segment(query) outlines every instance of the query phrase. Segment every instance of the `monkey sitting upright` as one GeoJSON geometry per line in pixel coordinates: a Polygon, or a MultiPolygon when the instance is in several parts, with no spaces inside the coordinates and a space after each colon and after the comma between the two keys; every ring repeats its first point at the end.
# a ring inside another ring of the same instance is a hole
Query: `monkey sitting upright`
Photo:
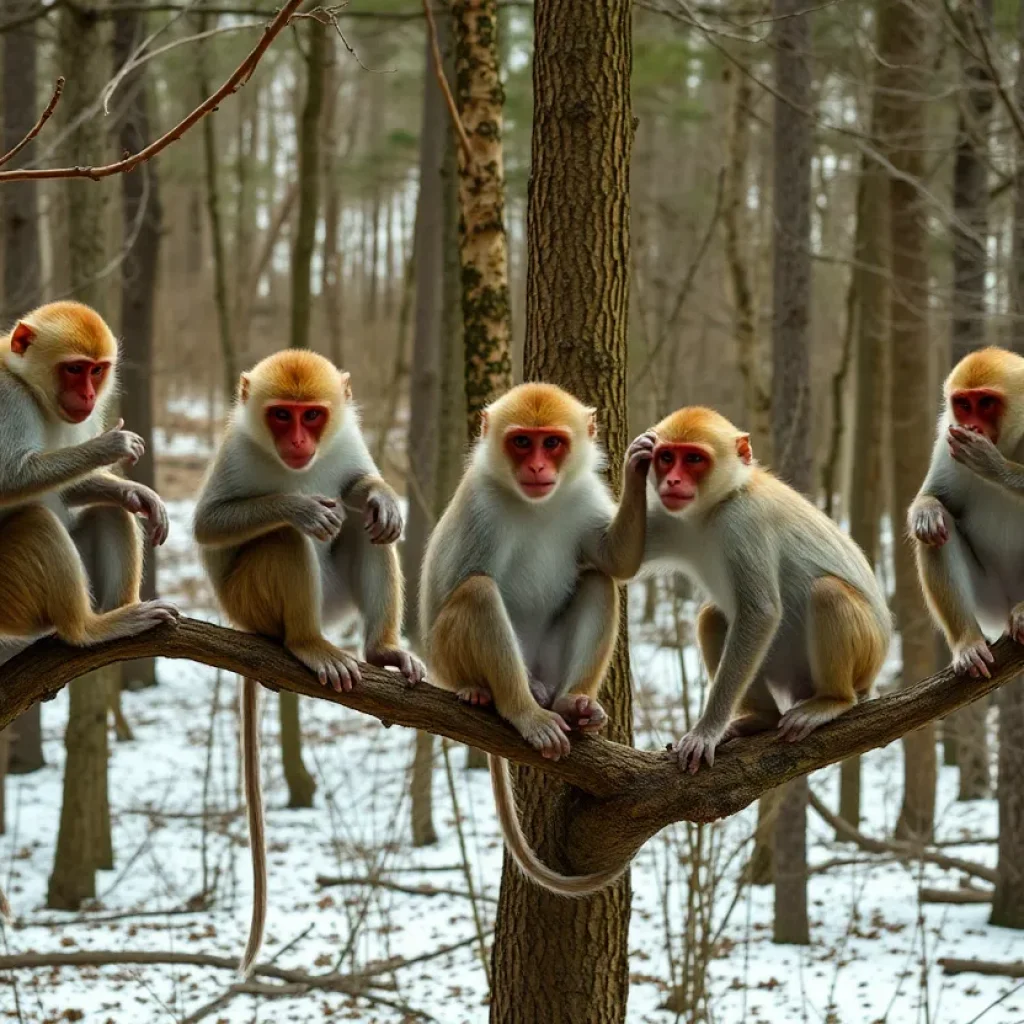
{"type": "Polygon", "coordinates": [[[712,683],[705,707],[697,723],[676,746],[681,767],[696,773],[703,758],[711,766],[717,747],[733,737],[774,729],[791,742],[801,740],[817,727],[841,715],[868,694],[889,650],[891,619],[883,593],[868,562],[856,544],[808,500],[754,463],[749,437],[713,410],[693,406],[670,415],[648,433],[654,449],[644,571],[660,568],[682,571],[699,583],[711,599],[699,612],[696,635],[712,683]]]}
{"type": "Polygon", "coordinates": [[[958,673],[989,677],[993,656],[985,638],[1007,632],[1017,643],[1024,643],[1024,500],[1024,358],[1006,350],[993,347],[971,353],[955,366],[944,384],[944,405],[928,474],[908,514],[910,534],[915,538],[919,577],[933,617],[944,632],[958,673]]]}
{"type": "MultiPolygon", "coordinates": [[[[400,646],[403,594],[400,566],[394,546],[403,527],[396,495],[380,476],[366,446],[352,400],[349,376],[323,357],[305,350],[286,350],[266,358],[241,377],[237,404],[201,490],[193,528],[206,571],[224,611],[238,628],[278,639],[291,654],[335,690],[350,690],[360,679],[357,659],[323,637],[323,626],[356,614],[363,620],[365,659],[372,665],[396,667],[410,684],[424,678],[423,664],[400,646]]],[[[243,763],[254,875],[254,906],[250,935],[240,968],[247,975],[261,946],[266,914],[266,860],[258,753],[258,683],[246,678],[242,684],[241,714],[243,763]]]]}

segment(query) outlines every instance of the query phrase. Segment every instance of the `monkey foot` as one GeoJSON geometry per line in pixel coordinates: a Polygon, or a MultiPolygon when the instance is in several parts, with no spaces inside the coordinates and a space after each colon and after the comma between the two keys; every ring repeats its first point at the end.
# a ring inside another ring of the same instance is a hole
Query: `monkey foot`
{"type": "Polygon", "coordinates": [[[365,659],[368,663],[377,667],[394,667],[398,669],[410,686],[414,686],[426,679],[426,669],[424,663],[414,655],[399,648],[384,647],[374,650],[367,650],[365,659]]]}
{"type": "Polygon", "coordinates": [[[838,717],[853,706],[852,702],[822,698],[810,698],[796,704],[780,717],[778,724],[779,737],[789,742],[800,742],[812,733],[816,728],[838,717]]]}
{"type": "Polygon", "coordinates": [[[527,742],[541,753],[546,758],[557,760],[570,753],[570,742],[565,734],[570,730],[562,716],[554,712],[537,708],[537,711],[512,723],[527,742]]]}
{"type": "Polygon", "coordinates": [[[674,747],[681,768],[691,774],[695,774],[699,769],[702,760],[706,761],[709,767],[713,766],[715,752],[720,740],[709,732],[705,732],[698,725],[681,739],[674,747]]]}
{"type": "Polygon", "coordinates": [[[458,699],[468,704],[476,706],[489,706],[492,702],[492,695],[490,690],[486,687],[465,687],[457,690],[457,695],[458,699]]]}
{"type": "Polygon", "coordinates": [[[597,700],[582,694],[567,694],[556,699],[551,706],[551,710],[561,715],[570,727],[585,733],[598,733],[607,722],[607,716],[603,708],[597,700]]]}
{"type": "Polygon", "coordinates": [[[927,546],[936,547],[943,546],[949,539],[949,533],[942,507],[938,502],[923,502],[912,507],[910,515],[910,528],[913,535],[919,542],[927,546]]]}
{"type": "Polygon", "coordinates": [[[1008,635],[1016,642],[1020,644],[1024,644],[1024,602],[1014,607],[1010,616],[1008,630],[1008,635]]]}
{"type": "Polygon", "coordinates": [[[993,663],[994,657],[985,639],[978,639],[958,646],[954,651],[952,666],[957,675],[967,674],[974,678],[984,677],[990,678],[991,674],[988,666],[993,663]]]}
{"type": "Polygon", "coordinates": [[[302,645],[286,645],[289,651],[304,665],[317,676],[321,686],[330,685],[336,692],[351,691],[354,685],[361,681],[357,658],[324,640],[318,642],[302,645]]]}
{"type": "Polygon", "coordinates": [[[154,600],[126,606],[118,611],[114,620],[106,620],[112,624],[102,637],[95,637],[93,642],[133,636],[143,633],[160,625],[177,622],[180,617],[180,612],[174,604],[163,600],[154,600]]]}

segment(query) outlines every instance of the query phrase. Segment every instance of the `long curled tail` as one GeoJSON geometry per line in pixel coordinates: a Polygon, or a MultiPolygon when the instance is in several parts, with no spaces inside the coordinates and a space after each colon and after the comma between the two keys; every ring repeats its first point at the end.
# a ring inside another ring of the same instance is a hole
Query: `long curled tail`
{"type": "Polygon", "coordinates": [[[628,866],[628,861],[617,867],[586,875],[566,876],[552,870],[539,859],[530,846],[520,826],[507,760],[494,755],[488,755],[489,767],[499,823],[509,852],[525,875],[547,890],[560,895],[574,897],[589,895],[602,889],[622,875],[628,866]]]}
{"type": "Polygon", "coordinates": [[[241,684],[240,721],[243,777],[253,874],[253,908],[248,941],[238,969],[243,977],[248,977],[262,945],[267,912],[267,874],[264,813],[260,766],[260,736],[259,724],[260,684],[249,678],[243,678],[241,684]]]}

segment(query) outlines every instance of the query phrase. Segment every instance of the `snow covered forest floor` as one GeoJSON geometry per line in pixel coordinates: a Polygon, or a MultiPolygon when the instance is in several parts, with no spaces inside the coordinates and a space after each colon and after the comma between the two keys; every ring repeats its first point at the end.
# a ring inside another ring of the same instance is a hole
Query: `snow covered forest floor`
{"type": "MultiPolygon", "coordinates": [[[[488,1018],[485,969],[501,871],[502,851],[486,772],[465,770],[465,748],[450,747],[451,785],[440,743],[435,747],[434,804],[439,843],[425,850],[411,848],[408,786],[414,735],[324,702],[302,703],[306,762],[319,783],[313,810],[288,810],[278,750],[276,699],[267,693],[263,728],[271,891],[268,933],[261,961],[312,973],[368,974],[359,995],[319,990],[273,999],[242,994],[202,1014],[237,981],[231,971],[179,965],[72,967],[19,970],[0,978],[0,1019],[36,1024],[81,1020],[106,1024],[339,1020],[479,1024],[488,1018]],[[461,856],[456,818],[460,819],[469,864],[461,856]]],[[[941,956],[1024,960],[1024,935],[987,926],[988,905],[918,905],[920,886],[959,886],[958,876],[935,867],[868,855],[835,840],[831,829],[811,811],[808,822],[812,946],[805,949],[772,945],[772,887],[739,887],[738,880],[750,849],[755,809],[701,830],[677,824],[648,844],[633,865],[630,1024],[690,1019],[663,1007],[681,976],[685,944],[701,941],[702,928],[689,929],[703,904],[711,906],[710,1004],[715,1022],[1006,1024],[1024,1020],[1024,985],[1008,979],[967,975],[945,978],[936,963],[941,956]],[[701,850],[699,911],[688,912],[693,850],[701,850]]],[[[43,708],[47,768],[8,780],[8,830],[0,839],[0,874],[19,920],[2,932],[3,953],[153,950],[239,956],[250,912],[249,856],[239,788],[234,678],[189,662],[160,662],[160,687],[122,697],[135,741],[112,745],[110,776],[116,869],[101,874],[97,905],[78,915],[44,910],[60,810],[68,692],[43,708]],[[194,909],[203,892],[210,906],[194,909]]],[[[653,625],[640,622],[644,593],[637,587],[631,600],[637,746],[656,750],[681,734],[683,677],[686,672],[694,713],[702,698],[699,658],[678,621],[668,585],[653,625]]],[[[959,857],[994,866],[995,800],[958,804],[956,770],[943,768],[940,780],[936,835],[959,857]]],[[[190,500],[170,501],[173,529],[160,569],[162,591],[197,617],[218,618],[189,541],[190,500]]],[[[902,752],[894,745],[864,757],[864,833],[888,837],[899,810],[902,752]]],[[[838,768],[815,774],[811,787],[831,807],[837,806],[838,768]]]]}

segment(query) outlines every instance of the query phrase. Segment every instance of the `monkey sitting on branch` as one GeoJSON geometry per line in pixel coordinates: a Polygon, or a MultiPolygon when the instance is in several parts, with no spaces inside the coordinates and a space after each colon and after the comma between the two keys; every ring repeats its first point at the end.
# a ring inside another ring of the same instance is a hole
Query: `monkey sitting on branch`
{"type": "MultiPolygon", "coordinates": [[[[630,579],[640,567],[645,534],[645,481],[653,446],[647,438],[638,439],[627,453],[620,504],[617,508],[600,471],[605,459],[596,439],[596,413],[560,388],[532,382],[515,387],[483,411],[480,434],[459,487],[429,540],[423,567],[420,611],[432,681],[472,704],[492,705],[536,750],[555,760],[569,753],[569,729],[595,733],[607,722],[598,697],[617,639],[619,604],[615,580],[630,579]]],[[[525,874],[551,891],[574,896],[594,891],[614,880],[625,868],[583,876],[563,876],[543,865],[530,848],[519,825],[506,761],[492,754],[489,761],[499,820],[510,852],[525,874]]]]}
{"type": "Polygon", "coordinates": [[[788,741],[800,741],[868,696],[890,646],[892,623],[885,597],[867,560],[857,545],[814,505],[754,462],[749,436],[713,410],[691,406],[667,417],[646,434],[654,448],[644,570],[680,570],[699,584],[711,600],[699,610],[697,638],[708,673],[713,677],[705,708],[697,723],[676,746],[680,766],[695,774],[702,759],[712,766],[717,747],[732,738],[775,729],[788,741]]]}
{"type": "MultiPolygon", "coordinates": [[[[411,685],[423,681],[423,664],[399,645],[404,586],[395,547],[403,526],[396,493],[383,481],[363,439],[349,377],[325,358],[306,350],[288,350],[272,355],[241,376],[237,404],[205,480],[196,509],[194,530],[205,568],[224,611],[237,628],[278,639],[289,652],[335,691],[349,690],[360,681],[357,658],[324,638],[323,626],[356,615],[363,619],[365,660],[373,666],[397,668],[411,685]]],[[[239,969],[247,976],[261,946],[266,914],[266,858],[258,747],[258,682],[243,678],[241,692],[242,755],[254,877],[254,904],[250,935],[239,969]]]]}

